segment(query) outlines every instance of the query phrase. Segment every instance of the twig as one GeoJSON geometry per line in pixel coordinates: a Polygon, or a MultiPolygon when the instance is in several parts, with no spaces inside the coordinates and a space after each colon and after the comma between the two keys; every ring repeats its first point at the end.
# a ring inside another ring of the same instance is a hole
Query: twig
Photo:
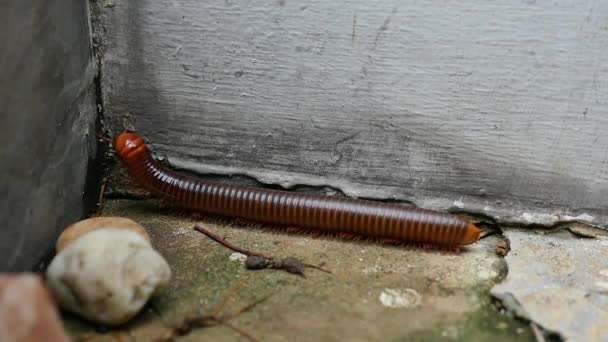
{"type": "Polygon", "coordinates": [[[93,216],[98,217],[96,216],[100,216],[103,210],[104,205],[105,191],[107,186],[108,178],[109,177],[104,177],[101,182],[100,191],[98,198],[97,205],[97,207],[93,216]]]}
{"type": "Polygon", "coordinates": [[[236,317],[249,311],[255,307],[256,306],[269,299],[272,295],[273,294],[271,294],[256,301],[240,309],[234,313],[229,315],[224,315],[219,317],[220,320],[228,320],[236,317]]]}
{"type": "Polygon", "coordinates": [[[197,224],[194,228],[197,231],[207,236],[213,240],[227,248],[239,253],[249,256],[255,256],[260,257],[266,259],[274,259],[271,257],[267,257],[262,254],[254,252],[249,251],[233,245],[220,237],[204,228],[197,224]]]}
{"type": "Polygon", "coordinates": [[[225,321],[220,320],[219,323],[229,328],[247,339],[253,342],[257,342],[257,341],[254,337],[243,330],[225,321]]]}
{"type": "Polygon", "coordinates": [[[219,313],[224,307],[230,298],[245,284],[244,280],[237,284],[238,285],[232,287],[222,301],[216,305],[212,311],[212,316],[217,316],[219,313]]]}
{"type": "Polygon", "coordinates": [[[197,224],[194,227],[195,230],[203,234],[225,247],[239,253],[243,254],[247,256],[246,265],[247,269],[258,270],[268,268],[284,270],[290,273],[299,275],[304,277],[304,267],[312,268],[331,274],[329,270],[324,269],[319,266],[304,263],[298,259],[293,257],[289,257],[281,259],[246,250],[242,248],[235,246],[208,230],[197,224]]]}
{"type": "MultiPolygon", "coordinates": [[[[205,328],[219,325],[223,325],[239,334],[252,342],[258,342],[255,338],[241,329],[227,322],[227,321],[247,312],[270,297],[269,295],[246,306],[236,311],[235,313],[218,317],[215,314],[195,317],[188,317],[182,320],[180,324],[172,329],[165,337],[159,339],[159,341],[166,342],[175,341],[176,336],[183,336],[188,334],[193,330],[199,328],[205,328]]],[[[235,293],[231,291],[227,297],[231,296],[235,293]]],[[[219,303],[224,305],[226,299],[219,303]]]]}
{"type": "Polygon", "coordinates": [[[110,137],[103,135],[103,133],[101,133],[97,132],[96,135],[97,138],[111,145],[113,141],[110,137]]]}
{"type": "Polygon", "coordinates": [[[537,342],[545,342],[546,340],[542,331],[539,327],[539,326],[532,322],[531,321],[530,326],[532,331],[534,336],[535,336],[537,342]]]}
{"type": "Polygon", "coordinates": [[[319,266],[306,263],[304,263],[302,264],[306,267],[315,269],[329,274],[332,274],[332,272],[319,266]]]}

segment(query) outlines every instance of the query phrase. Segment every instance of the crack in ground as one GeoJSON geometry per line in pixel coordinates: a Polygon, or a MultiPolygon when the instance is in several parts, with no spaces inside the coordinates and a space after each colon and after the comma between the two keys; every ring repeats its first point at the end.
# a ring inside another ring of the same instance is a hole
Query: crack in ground
{"type": "MultiPolygon", "coordinates": [[[[512,318],[517,319],[528,324],[538,342],[561,342],[566,340],[559,333],[546,328],[533,320],[523,307],[511,293],[507,293],[503,295],[498,295],[489,293],[490,299],[493,300],[498,309],[512,318]]],[[[497,285],[502,282],[507,278],[509,271],[509,265],[505,258],[511,251],[511,244],[509,239],[504,235],[503,230],[500,226],[497,226],[500,238],[506,242],[507,247],[501,258],[504,267],[501,269],[495,285],[497,285]]],[[[537,230],[531,230],[530,233],[531,233],[537,230]]]]}

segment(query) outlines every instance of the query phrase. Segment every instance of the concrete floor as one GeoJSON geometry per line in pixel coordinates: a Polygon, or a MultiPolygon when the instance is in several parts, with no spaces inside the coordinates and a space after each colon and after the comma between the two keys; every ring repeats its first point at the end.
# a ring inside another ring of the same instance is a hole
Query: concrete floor
{"type": "MultiPolygon", "coordinates": [[[[152,301],[134,321],[121,328],[103,331],[66,313],[63,320],[73,338],[95,341],[133,340],[148,341],[162,336],[187,316],[210,314],[217,303],[221,302],[236,285],[243,285],[229,300],[221,313],[229,313],[271,294],[268,300],[229,322],[261,341],[375,341],[534,341],[535,337],[530,323],[515,319],[495,308],[490,291],[498,297],[515,299],[504,303],[518,307],[512,310],[534,322],[538,314],[528,306],[521,308],[520,303],[534,307],[535,302],[527,300],[532,292],[520,293],[512,289],[526,282],[525,259],[511,269],[506,284],[494,287],[507,276],[507,264],[503,256],[506,244],[505,237],[489,235],[459,254],[448,254],[435,251],[383,245],[359,241],[348,241],[253,228],[242,224],[198,219],[189,214],[160,210],[156,201],[112,200],[105,204],[103,215],[118,215],[136,220],[148,229],[154,245],[168,261],[174,273],[170,287],[152,301]],[[194,223],[199,223],[238,246],[278,257],[295,256],[311,264],[322,264],[333,274],[307,269],[305,278],[275,270],[245,270],[243,258],[192,229],[194,223]]],[[[194,330],[179,341],[240,341],[245,339],[225,326],[194,330]]],[[[528,231],[515,236],[518,249],[527,236],[535,236],[536,245],[524,248],[542,250],[543,239],[549,238],[528,231]]],[[[563,231],[558,238],[564,243],[582,240],[569,233],[563,231]]],[[[600,305],[588,320],[602,317],[608,310],[600,305]]],[[[597,335],[600,341],[606,328],[598,327],[599,321],[594,324],[597,335]]],[[[591,328],[578,325],[570,330],[584,332],[591,328]]],[[[522,251],[512,251],[507,258],[516,258],[522,251]]],[[[597,237],[582,241],[604,241],[597,237]]],[[[537,254],[535,262],[544,262],[537,254]]],[[[608,246],[598,253],[606,253],[608,246]]]]}

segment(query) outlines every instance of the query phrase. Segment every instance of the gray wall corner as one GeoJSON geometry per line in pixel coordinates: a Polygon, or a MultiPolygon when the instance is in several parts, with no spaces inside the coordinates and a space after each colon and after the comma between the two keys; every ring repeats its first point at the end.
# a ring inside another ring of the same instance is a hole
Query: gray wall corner
{"type": "Polygon", "coordinates": [[[53,249],[55,240],[62,228],[83,216],[91,203],[85,196],[86,182],[94,178],[87,173],[98,154],[95,135],[97,113],[94,80],[97,69],[92,57],[86,1],[70,0],[36,1],[7,0],[0,3],[0,39],[4,47],[0,51],[0,63],[3,69],[3,76],[0,80],[0,169],[0,194],[0,216],[2,220],[0,247],[0,270],[29,270],[53,249]]]}

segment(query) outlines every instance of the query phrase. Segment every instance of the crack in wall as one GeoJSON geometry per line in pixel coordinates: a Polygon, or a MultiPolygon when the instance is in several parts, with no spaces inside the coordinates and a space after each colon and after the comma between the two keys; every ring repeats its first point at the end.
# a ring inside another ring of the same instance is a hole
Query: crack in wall
{"type": "MultiPolygon", "coordinates": [[[[165,165],[172,168],[181,173],[196,177],[224,182],[234,182],[238,184],[277,190],[311,193],[376,201],[387,203],[396,203],[411,207],[425,207],[412,200],[404,199],[393,196],[368,195],[346,190],[342,187],[321,182],[316,183],[306,182],[310,177],[302,177],[293,182],[271,181],[267,178],[261,178],[249,172],[235,172],[212,168],[201,167],[196,171],[192,165],[184,165],[180,162],[172,163],[165,158],[159,161],[165,165]]],[[[587,234],[594,230],[596,235],[608,234],[608,230],[599,225],[571,218],[564,220],[549,223],[543,222],[523,222],[514,220],[502,219],[488,213],[472,209],[452,207],[444,210],[452,214],[465,216],[477,223],[482,224],[493,229],[500,226],[505,228],[546,229],[552,230],[559,229],[572,229],[572,226],[584,227],[572,232],[582,235],[587,234]],[[587,229],[587,233],[582,232],[587,229]]],[[[122,186],[112,187],[110,195],[115,195],[119,199],[122,195],[126,198],[137,198],[141,195],[141,191],[136,190],[137,186],[129,185],[130,181],[126,181],[122,186]]],[[[123,177],[127,174],[124,173],[118,177],[123,177]]],[[[348,187],[356,187],[355,183],[348,187]]],[[[440,207],[431,209],[442,210],[440,207]]],[[[115,170],[112,175],[118,175],[115,170]]]]}

